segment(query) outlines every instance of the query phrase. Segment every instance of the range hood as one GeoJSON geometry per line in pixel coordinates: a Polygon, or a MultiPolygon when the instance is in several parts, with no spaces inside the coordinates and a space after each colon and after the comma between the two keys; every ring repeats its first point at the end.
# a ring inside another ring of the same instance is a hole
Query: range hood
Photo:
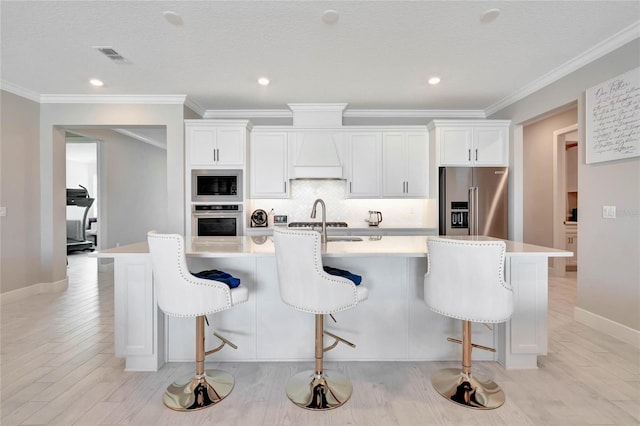
{"type": "Polygon", "coordinates": [[[288,104],[293,113],[294,140],[291,149],[291,167],[289,175],[291,179],[344,179],[342,133],[340,129],[342,125],[342,113],[347,104],[288,104]]]}
{"type": "Polygon", "coordinates": [[[295,141],[293,149],[293,164],[290,176],[293,179],[343,179],[343,168],[339,153],[340,139],[341,135],[335,132],[317,131],[309,131],[295,132],[295,141]]]}

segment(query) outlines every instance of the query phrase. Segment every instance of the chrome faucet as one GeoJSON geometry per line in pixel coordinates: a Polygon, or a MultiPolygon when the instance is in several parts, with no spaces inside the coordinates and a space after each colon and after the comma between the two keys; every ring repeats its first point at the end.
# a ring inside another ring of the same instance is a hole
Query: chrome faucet
{"type": "Polygon", "coordinates": [[[311,218],[315,219],[316,217],[316,209],[318,202],[321,206],[322,210],[322,226],[321,239],[321,243],[325,243],[327,242],[326,219],[326,206],[323,200],[321,199],[316,199],[313,205],[312,211],[311,214],[311,218]]]}

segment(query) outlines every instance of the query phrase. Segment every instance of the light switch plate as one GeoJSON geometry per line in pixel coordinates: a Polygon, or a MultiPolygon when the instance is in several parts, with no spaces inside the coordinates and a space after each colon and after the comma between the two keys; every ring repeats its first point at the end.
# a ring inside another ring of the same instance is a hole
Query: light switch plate
{"type": "Polygon", "coordinates": [[[6,215],[6,207],[0,207],[0,217],[5,217],[6,215]]]}
{"type": "Polygon", "coordinates": [[[603,207],[602,214],[603,218],[607,218],[612,219],[616,218],[616,206],[609,206],[603,205],[603,207]]]}

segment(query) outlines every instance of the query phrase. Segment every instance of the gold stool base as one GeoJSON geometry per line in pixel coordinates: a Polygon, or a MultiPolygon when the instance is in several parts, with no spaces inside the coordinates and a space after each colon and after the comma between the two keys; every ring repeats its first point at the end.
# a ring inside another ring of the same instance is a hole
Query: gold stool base
{"type": "Polygon", "coordinates": [[[497,384],[487,377],[482,374],[473,372],[467,376],[460,369],[454,368],[439,370],[432,377],[432,383],[434,388],[444,397],[450,401],[468,408],[484,410],[499,408],[505,401],[505,394],[497,384]]]}
{"type": "Polygon", "coordinates": [[[205,371],[204,375],[200,378],[196,377],[192,374],[177,380],[167,388],[163,396],[163,402],[168,408],[179,411],[194,411],[209,407],[219,402],[223,399],[230,393],[234,386],[234,379],[232,375],[224,371],[211,369],[205,371]]]}
{"type": "Polygon", "coordinates": [[[329,410],[343,405],[350,397],[352,393],[352,385],[349,379],[345,376],[335,371],[325,371],[318,378],[313,370],[306,370],[291,377],[288,382],[286,388],[287,395],[292,402],[300,407],[311,410],[329,410]]]}

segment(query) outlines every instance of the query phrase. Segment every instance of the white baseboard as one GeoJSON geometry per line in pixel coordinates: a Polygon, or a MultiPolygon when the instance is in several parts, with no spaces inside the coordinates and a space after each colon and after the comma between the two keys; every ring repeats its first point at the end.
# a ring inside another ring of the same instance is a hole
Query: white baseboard
{"type": "Polygon", "coordinates": [[[31,296],[43,293],[52,293],[65,291],[68,287],[68,276],[62,280],[50,283],[37,283],[30,286],[0,294],[0,304],[3,304],[25,299],[31,296]]]}
{"type": "Polygon", "coordinates": [[[577,307],[574,307],[574,319],[579,322],[606,334],[614,337],[637,348],[640,348],[640,331],[634,329],[601,316],[577,307]]]}

